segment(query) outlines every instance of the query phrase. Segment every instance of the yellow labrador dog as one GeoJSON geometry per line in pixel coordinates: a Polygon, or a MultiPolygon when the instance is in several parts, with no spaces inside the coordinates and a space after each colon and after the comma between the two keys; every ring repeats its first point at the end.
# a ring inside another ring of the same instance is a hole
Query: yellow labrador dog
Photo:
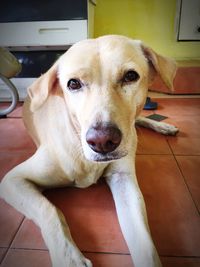
{"type": "MultiPolygon", "coordinates": [[[[24,122],[37,147],[37,151],[33,156],[10,171],[4,178],[0,186],[1,197],[33,221],[40,227],[42,234],[50,253],[53,267],[91,267],[92,263],[84,257],[74,242],[64,217],[61,212],[42,195],[42,189],[50,187],[67,186],[72,186],[84,188],[96,183],[100,177],[104,176],[113,194],[120,225],[134,262],[135,267],[157,267],[161,265],[157,252],[152,241],[148,225],[144,201],[136,179],[134,162],[137,144],[137,137],[134,124],[142,108],[146,98],[148,87],[155,73],[159,74],[166,85],[171,88],[176,69],[176,65],[174,61],[159,55],[140,41],[133,40],[125,37],[112,35],[81,41],[73,46],[43,75],[28,89],[28,96],[24,106],[24,122]]],[[[174,132],[178,129],[161,124],[161,130],[174,132]]],[[[146,124],[151,127],[144,118],[139,118],[138,122],[146,124]]]]}

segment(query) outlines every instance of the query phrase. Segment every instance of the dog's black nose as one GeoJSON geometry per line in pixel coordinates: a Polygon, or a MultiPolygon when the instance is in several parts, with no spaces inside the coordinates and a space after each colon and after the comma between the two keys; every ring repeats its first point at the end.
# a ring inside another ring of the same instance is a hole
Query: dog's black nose
{"type": "Polygon", "coordinates": [[[118,147],[120,143],[122,138],[122,134],[120,130],[115,126],[111,125],[107,126],[98,125],[98,126],[90,128],[87,132],[86,135],[86,140],[91,149],[96,152],[99,153],[105,154],[113,151],[118,147]]]}

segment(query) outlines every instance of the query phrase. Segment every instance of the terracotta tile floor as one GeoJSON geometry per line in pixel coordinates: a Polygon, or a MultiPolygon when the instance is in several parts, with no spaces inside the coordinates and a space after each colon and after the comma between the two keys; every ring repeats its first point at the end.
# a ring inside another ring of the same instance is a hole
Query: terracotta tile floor
{"type": "MultiPolygon", "coordinates": [[[[156,99],[159,105],[157,113],[167,116],[166,122],[170,122],[180,127],[180,133],[175,137],[166,137],[147,129],[138,128],[139,141],[136,162],[137,174],[140,186],[145,198],[151,231],[164,267],[200,267],[200,137],[200,99],[163,99],[156,99]]],[[[80,189],[64,188],[45,191],[45,195],[62,210],[67,219],[73,236],[76,242],[85,255],[93,261],[95,267],[133,267],[131,259],[119,227],[112,198],[110,193],[103,180],[96,184],[84,190],[80,189]]],[[[40,231],[33,223],[0,199],[0,267],[50,267],[51,265],[47,249],[41,237],[40,231]]],[[[25,131],[21,118],[21,105],[6,119],[0,119],[0,177],[2,178],[7,171],[33,154],[35,150],[33,143],[25,131]]],[[[145,111],[145,115],[153,113],[145,111]]]]}

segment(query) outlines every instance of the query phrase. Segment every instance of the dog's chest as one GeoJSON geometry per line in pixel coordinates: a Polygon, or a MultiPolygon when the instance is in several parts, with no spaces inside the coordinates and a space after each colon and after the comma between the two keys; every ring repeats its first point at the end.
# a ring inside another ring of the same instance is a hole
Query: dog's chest
{"type": "Polygon", "coordinates": [[[103,175],[104,171],[108,164],[104,163],[97,163],[84,160],[83,161],[79,160],[76,161],[71,159],[71,160],[64,164],[61,164],[62,174],[62,179],[66,181],[66,179],[71,184],[76,187],[84,188],[89,186],[97,182],[98,179],[103,175]]]}
{"type": "Polygon", "coordinates": [[[87,187],[97,182],[97,181],[102,175],[104,171],[105,167],[98,164],[89,164],[89,166],[81,166],[81,168],[73,169],[72,174],[72,175],[74,179],[74,186],[78,187],[83,188],[87,187]]]}

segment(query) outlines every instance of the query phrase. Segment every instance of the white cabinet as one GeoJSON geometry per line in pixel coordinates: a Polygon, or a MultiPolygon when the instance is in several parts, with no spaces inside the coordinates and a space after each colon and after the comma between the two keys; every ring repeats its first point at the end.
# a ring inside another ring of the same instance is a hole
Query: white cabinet
{"type": "Polygon", "coordinates": [[[24,6],[20,4],[20,0],[8,0],[1,3],[0,14],[0,46],[9,48],[9,50],[14,51],[53,50],[66,50],[71,45],[81,40],[91,37],[93,21],[94,19],[94,7],[97,1],[91,0],[47,0],[49,6],[47,6],[39,0],[33,0],[25,1],[24,6]]]}
{"type": "Polygon", "coordinates": [[[71,45],[80,40],[88,38],[87,20],[65,20],[63,21],[45,21],[25,22],[5,23],[1,23],[0,32],[0,46],[9,47],[12,51],[21,50],[34,50],[41,49],[43,50],[52,49],[52,45],[54,47],[62,48],[62,46],[71,45]]]}
{"type": "MultiPolygon", "coordinates": [[[[21,0],[6,0],[1,3],[0,14],[0,46],[7,47],[15,55],[22,65],[22,70],[17,77],[11,79],[18,90],[20,100],[23,100],[27,94],[26,89],[34,80],[48,69],[62,53],[68,49],[73,44],[81,40],[93,37],[94,13],[94,9],[97,2],[96,0],[47,0],[43,1],[39,0],[30,0],[24,1],[24,5],[21,5],[21,0]]],[[[0,78],[0,101],[4,101],[9,100],[10,96],[5,84],[0,78]]]]}
{"type": "Polygon", "coordinates": [[[200,0],[181,0],[179,1],[178,12],[178,28],[177,37],[178,41],[200,41],[200,0]]]}

